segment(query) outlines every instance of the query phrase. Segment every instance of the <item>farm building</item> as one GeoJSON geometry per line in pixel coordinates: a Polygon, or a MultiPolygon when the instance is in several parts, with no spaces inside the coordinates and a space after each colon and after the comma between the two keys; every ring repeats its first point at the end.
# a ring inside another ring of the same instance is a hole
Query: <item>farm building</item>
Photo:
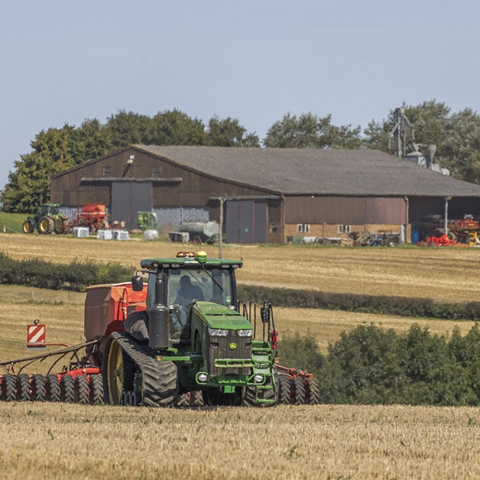
{"type": "Polygon", "coordinates": [[[113,219],[124,220],[129,228],[134,228],[137,211],[155,211],[160,225],[173,229],[183,221],[219,221],[222,202],[224,231],[229,242],[250,243],[281,243],[293,236],[340,237],[352,232],[406,231],[407,241],[410,230],[433,216],[442,217],[447,207],[448,218],[463,218],[464,214],[480,215],[480,186],[457,180],[379,151],[365,150],[335,150],[161,146],[134,145],[51,176],[51,200],[69,209],[94,202],[107,205],[113,219]]]}

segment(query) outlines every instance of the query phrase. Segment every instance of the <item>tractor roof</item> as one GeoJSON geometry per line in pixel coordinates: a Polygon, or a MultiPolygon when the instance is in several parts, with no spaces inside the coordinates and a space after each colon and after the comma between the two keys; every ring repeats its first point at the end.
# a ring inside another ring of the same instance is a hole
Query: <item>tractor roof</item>
{"type": "Polygon", "coordinates": [[[208,258],[206,252],[178,252],[176,257],[168,258],[161,258],[145,259],[141,260],[141,267],[146,269],[167,268],[171,267],[176,268],[229,268],[227,267],[239,268],[243,265],[243,261],[239,260],[211,258],[208,258]]]}

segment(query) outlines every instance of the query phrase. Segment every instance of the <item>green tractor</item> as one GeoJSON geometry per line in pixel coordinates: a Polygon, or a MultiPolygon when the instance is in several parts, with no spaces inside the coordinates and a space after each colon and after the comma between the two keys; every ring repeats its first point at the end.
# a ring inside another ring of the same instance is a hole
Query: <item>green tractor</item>
{"type": "MultiPolygon", "coordinates": [[[[145,311],[133,311],[122,324],[125,331],[115,331],[106,338],[102,370],[106,402],[112,404],[158,406],[240,405],[255,406],[275,406],[278,398],[277,379],[274,368],[277,351],[276,334],[270,305],[242,304],[237,301],[235,271],[242,266],[242,260],[208,259],[206,253],[181,252],[174,258],[145,259],[141,261],[142,273],[148,275],[147,306],[145,311]]],[[[144,290],[143,278],[138,272],[132,279],[133,291],[144,290]]]]}
{"type": "Polygon", "coordinates": [[[36,228],[39,234],[50,234],[54,232],[58,234],[64,234],[70,232],[70,224],[68,219],[66,216],[59,213],[60,204],[41,204],[39,212],[33,217],[28,217],[22,225],[22,229],[24,233],[33,233],[36,228]]]}
{"type": "Polygon", "coordinates": [[[158,223],[157,218],[155,213],[151,212],[143,211],[139,211],[137,214],[136,224],[137,223],[139,229],[143,231],[148,230],[156,230],[158,227],[158,223]]]}

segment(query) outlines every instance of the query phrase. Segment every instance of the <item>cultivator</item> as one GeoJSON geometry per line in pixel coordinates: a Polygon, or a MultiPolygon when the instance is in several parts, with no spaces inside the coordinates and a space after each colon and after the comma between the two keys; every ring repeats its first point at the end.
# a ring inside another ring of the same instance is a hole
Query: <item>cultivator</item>
{"type": "Polygon", "coordinates": [[[80,351],[97,348],[100,343],[100,338],[77,345],[28,357],[24,357],[0,363],[7,373],[0,376],[0,399],[6,401],[45,401],[75,403],[99,405],[103,403],[103,383],[100,368],[89,366],[85,357],[79,358],[80,351]],[[48,370],[46,375],[36,374],[30,375],[22,372],[36,361],[41,362],[53,357],[55,361],[48,370]],[[60,373],[52,373],[56,365],[70,353],[70,358],[67,366],[63,367],[60,373]]]}
{"type": "Polygon", "coordinates": [[[134,276],[131,283],[94,286],[87,289],[84,324],[85,343],[0,363],[7,371],[0,379],[0,399],[7,401],[43,401],[76,403],[97,405],[103,403],[137,406],[167,406],[238,405],[268,407],[281,403],[294,405],[315,404],[319,402],[319,386],[310,373],[277,365],[278,333],[275,327],[272,305],[265,301],[262,305],[237,301],[235,270],[243,264],[239,261],[207,258],[205,253],[180,252],[175,258],[142,260],[142,272],[148,274],[148,288],[144,288],[142,276],[134,276]],[[45,375],[24,373],[26,368],[36,362],[43,362],[49,358],[55,359],[45,375]],[[69,361],[58,373],[52,373],[57,365],[70,355],[69,361]]]}

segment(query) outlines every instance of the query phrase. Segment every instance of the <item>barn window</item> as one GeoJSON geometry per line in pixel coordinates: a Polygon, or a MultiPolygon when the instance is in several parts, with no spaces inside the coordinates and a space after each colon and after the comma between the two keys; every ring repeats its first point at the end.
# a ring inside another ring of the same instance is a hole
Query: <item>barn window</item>
{"type": "Polygon", "coordinates": [[[297,227],[297,232],[300,233],[310,233],[310,224],[298,224],[297,227]]]}
{"type": "Polygon", "coordinates": [[[299,233],[303,233],[303,224],[298,224],[297,227],[297,232],[299,233]]]}
{"type": "Polygon", "coordinates": [[[273,223],[271,224],[270,225],[270,233],[276,233],[277,231],[277,224],[273,223]]]}
{"type": "Polygon", "coordinates": [[[112,173],[112,167],[110,166],[103,166],[102,169],[102,173],[103,177],[111,177],[112,173]]]}
{"type": "Polygon", "coordinates": [[[152,177],[156,177],[156,178],[160,177],[161,169],[162,168],[158,165],[156,165],[152,167],[152,177]]]}
{"type": "Polygon", "coordinates": [[[338,227],[338,233],[347,233],[347,234],[351,232],[351,225],[345,225],[339,224],[338,227]]]}

